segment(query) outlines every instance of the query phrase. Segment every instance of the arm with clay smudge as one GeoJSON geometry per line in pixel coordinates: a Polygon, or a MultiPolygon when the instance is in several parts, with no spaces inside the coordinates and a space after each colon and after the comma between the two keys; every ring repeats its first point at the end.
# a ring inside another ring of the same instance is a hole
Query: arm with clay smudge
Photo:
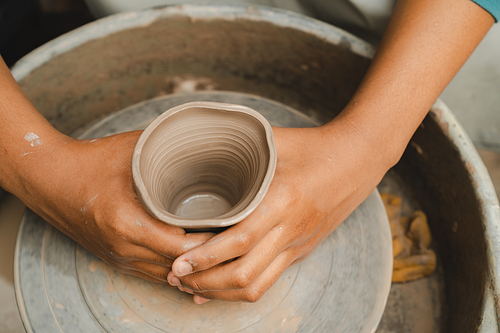
{"type": "Polygon", "coordinates": [[[35,108],[28,100],[0,57],[0,122],[2,126],[0,133],[0,187],[18,197],[31,209],[47,221],[116,269],[154,282],[165,283],[174,259],[191,248],[207,240],[212,234],[187,234],[183,229],[169,226],[152,218],[143,208],[136,196],[131,176],[131,155],[140,132],[130,132],[95,140],[75,140],[57,131],[35,108]]]}
{"type": "Polygon", "coordinates": [[[470,0],[400,0],[397,4],[387,30],[365,77],[352,99],[338,117],[322,127],[310,129],[274,129],[278,155],[278,162],[275,177],[264,200],[248,218],[214,237],[212,241],[188,252],[176,260],[168,277],[169,283],[193,294],[195,302],[200,303],[213,298],[232,301],[256,301],[272,286],[286,268],[308,256],[373,190],[387,171],[399,160],[411,137],[438,96],[470,55],[495,21],[490,14],[470,0]]]}

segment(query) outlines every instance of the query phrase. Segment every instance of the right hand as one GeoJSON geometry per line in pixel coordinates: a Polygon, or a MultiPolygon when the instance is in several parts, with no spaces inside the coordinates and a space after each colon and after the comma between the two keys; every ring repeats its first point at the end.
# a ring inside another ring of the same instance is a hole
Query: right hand
{"type": "Polygon", "coordinates": [[[155,219],[146,212],[139,201],[135,192],[131,172],[131,161],[132,153],[140,132],[131,132],[94,140],[74,140],[55,131],[51,131],[45,135],[40,135],[41,145],[31,146],[25,141],[25,154],[18,173],[21,185],[13,191],[25,204],[40,216],[117,270],[155,282],[166,283],[167,276],[175,259],[190,249],[203,243],[213,235],[209,233],[187,233],[181,228],[171,226],[155,219]]]}

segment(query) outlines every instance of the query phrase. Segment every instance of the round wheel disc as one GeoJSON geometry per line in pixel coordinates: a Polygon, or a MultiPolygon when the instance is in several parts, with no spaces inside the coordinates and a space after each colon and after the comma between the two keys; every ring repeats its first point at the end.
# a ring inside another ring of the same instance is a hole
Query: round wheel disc
{"type": "MultiPolygon", "coordinates": [[[[383,204],[376,189],[306,260],[287,269],[273,287],[257,303],[235,303],[214,301],[201,305],[194,304],[192,296],[167,286],[153,283],[115,271],[29,210],[24,215],[17,239],[15,258],[15,288],[22,319],[28,332],[250,332],[374,332],[383,313],[391,284],[392,268],[392,242],[389,225],[383,204]]],[[[262,113],[273,126],[294,127],[311,127],[319,125],[303,114],[279,103],[253,95],[216,91],[169,95],[139,103],[114,114],[80,131],[79,138],[95,138],[146,127],[154,118],[171,107],[190,101],[214,101],[246,105],[262,113]]]]}

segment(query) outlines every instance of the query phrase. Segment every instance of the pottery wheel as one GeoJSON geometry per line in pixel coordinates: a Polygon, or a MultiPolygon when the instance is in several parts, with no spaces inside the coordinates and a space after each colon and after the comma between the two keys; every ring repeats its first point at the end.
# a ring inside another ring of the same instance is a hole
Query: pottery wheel
{"type": "MultiPolygon", "coordinates": [[[[30,211],[25,212],[18,236],[15,257],[15,289],[22,318],[27,332],[259,332],[374,332],[383,313],[390,288],[392,271],[392,245],[389,225],[379,193],[374,191],[306,260],[289,268],[272,288],[256,303],[235,303],[212,301],[200,306],[193,303],[191,296],[172,288],[116,272],[94,256],[30,211]]],[[[202,92],[171,95],[150,100],[131,106],[100,121],[80,132],[80,138],[93,138],[143,128],[153,119],[167,109],[186,102],[198,100],[234,103],[246,105],[262,113],[274,126],[307,127],[318,125],[306,116],[284,105],[252,95],[226,92],[202,92]]]]}

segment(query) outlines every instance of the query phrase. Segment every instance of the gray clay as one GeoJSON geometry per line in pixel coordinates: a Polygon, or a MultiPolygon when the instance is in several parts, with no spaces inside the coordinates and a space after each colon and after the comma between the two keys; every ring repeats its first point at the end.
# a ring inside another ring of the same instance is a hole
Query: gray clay
{"type": "Polygon", "coordinates": [[[167,223],[185,228],[194,229],[229,226],[240,221],[250,214],[262,200],[271,182],[276,166],[276,150],[271,126],[265,118],[256,111],[245,106],[233,104],[209,102],[190,102],[170,109],[159,116],[147,127],[137,142],[132,161],[132,166],[134,181],[139,198],[147,210],[156,218],[167,223]]]}

